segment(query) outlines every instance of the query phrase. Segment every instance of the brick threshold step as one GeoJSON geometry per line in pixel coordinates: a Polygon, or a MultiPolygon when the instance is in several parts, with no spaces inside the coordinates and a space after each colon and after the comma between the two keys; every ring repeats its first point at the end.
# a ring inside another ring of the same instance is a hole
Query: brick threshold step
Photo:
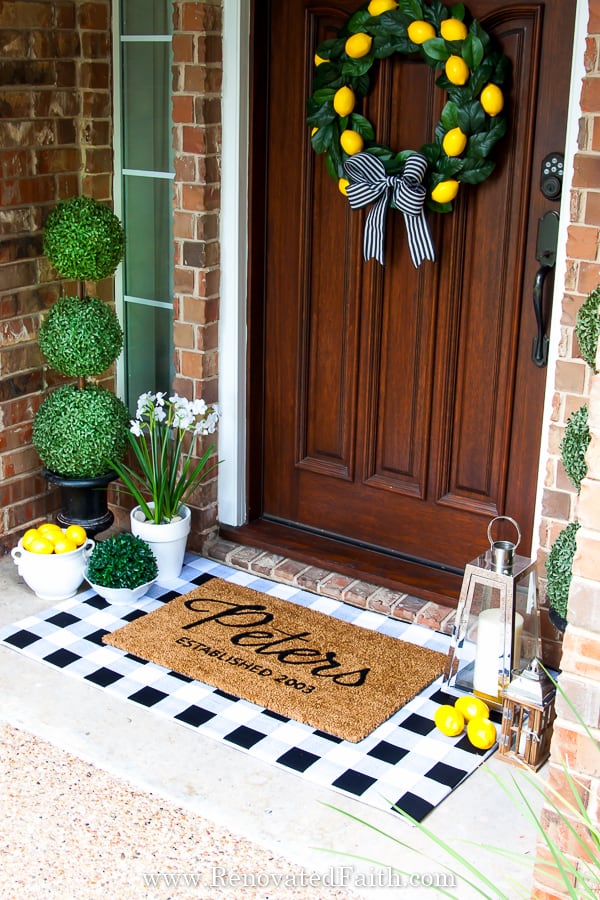
{"type": "Polygon", "coordinates": [[[451,633],[456,613],[455,609],[427,600],[418,599],[407,594],[320,568],[258,548],[235,543],[218,537],[203,548],[203,555],[210,559],[244,571],[282,583],[290,585],[364,609],[376,612],[404,622],[417,624],[445,634],[451,633]]]}

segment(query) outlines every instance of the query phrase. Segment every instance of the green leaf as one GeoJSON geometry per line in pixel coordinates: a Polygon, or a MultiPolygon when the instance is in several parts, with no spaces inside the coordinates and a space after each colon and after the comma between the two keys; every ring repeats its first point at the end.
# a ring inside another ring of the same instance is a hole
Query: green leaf
{"type": "Polygon", "coordinates": [[[459,157],[450,157],[442,156],[438,164],[438,171],[444,176],[444,180],[451,178],[455,178],[459,180],[456,176],[460,175],[467,164],[466,160],[459,157]]]}
{"type": "Polygon", "coordinates": [[[476,36],[469,34],[462,44],[462,56],[465,61],[471,70],[476,69],[482,62],[484,54],[484,49],[481,40],[476,36]]]}
{"type": "Polygon", "coordinates": [[[495,167],[495,163],[490,160],[486,160],[474,161],[468,160],[461,174],[461,181],[470,184],[479,184],[488,178],[491,174],[495,167]]]}
{"type": "Polygon", "coordinates": [[[446,42],[443,38],[433,38],[426,41],[421,45],[421,51],[428,60],[436,61],[445,61],[451,55],[446,42]]]}
{"type": "Polygon", "coordinates": [[[323,104],[323,105],[307,116],[307,125],[314,126],[321,128],[336,119],[336,114],[333,108],[330,104],[323,104]]]}
{"type": "Polygon", "coordinates": [[[493,120],[493,123],[489,130],[472,135],[469,139],[467,150],[467,156],[483,158],[487,157],[495,144],[503,137],[506,132],[506,120],[503,118],[493,120]]]}
{"type": "Polygon", "coordinates": [[[375,134],[374,129],[370,121],[365,117],[354,112],[349,118],[349,123],[351,128],[356,131],[366,140],[375,140],[375,134]]]}
{"type": "Polygon", "coordinates": [[[369,12],[365,9],[360,9],[351,16],[347,23],[347,30],[352,34],[368,30],[365,27],[367,22],[372,18],[369,12]]]}
{"type": "Polygon", "coordinates": [[[424,17],[423,9],[419,0],[400,0],[400,9],[412,19],[415,20],[422,20],[424,17]]]}
{"type": "Polygon", "coordinates": [[[457,3],[451,7],[450,11],[451,17],[464,22],[465,12],[465,6],[461,3],[457,3]]]}
{"type": "Polygon", "coordinates": [[[440,120],[446,132],[458,126],[458,108],[455,102],[448,100],[442,111],[440,120]]]}
{"type": "Polygon", "coordinates": [[[474,101],[458,109],[458,125],[465,134],[470,135],[480,132],[485,125],[485,113],[481,105],[478,101],[474,101]]]}
{"type": "Polygon", "coordinates": [[[325,103],[332,102],[335,94],[335,89],[329,88],[322,88],[315,91],[312,96],[313,101],[320,106],[325,103]]]}
{"type": "Polygon", "coordinates": [[[373,64],[374,56],[373,49],[365,56],[358,59],[348,58],[342,64],[341,70],[343,75],[347,77],[357,77],[367,73],[373,64]]]}
{"type": "Polygon", "coordinates": [[[320,153],[326,152],[330,145],[337,136],[337,129],[334,125],[330,124],[320,128],[312,135],[311,140],[312,145],[315,152],[320,153]]]}

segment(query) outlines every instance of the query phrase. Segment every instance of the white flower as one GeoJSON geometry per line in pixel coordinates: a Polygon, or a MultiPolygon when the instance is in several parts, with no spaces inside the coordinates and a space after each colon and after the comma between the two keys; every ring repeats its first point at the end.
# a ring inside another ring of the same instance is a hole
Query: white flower
{"type": "Polygon", "coordinates": [[[206,402],[201,398],[193,401],[191,407],[193,415],[198,416],[204,416],[206,412],[207,408],[206,402]]]}
{"type": "Polygon", "coordinates": [[[142,436],[143,432],[142,433],[141,423],[137,420],[130,420],[130,431],[137,437],[142,436]]]}

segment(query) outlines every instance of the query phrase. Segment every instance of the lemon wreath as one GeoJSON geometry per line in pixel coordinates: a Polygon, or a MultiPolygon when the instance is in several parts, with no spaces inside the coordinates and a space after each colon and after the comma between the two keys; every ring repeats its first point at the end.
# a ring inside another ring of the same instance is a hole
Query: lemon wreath
{"type": "Polygon", "coordinates": [[[474,18],[466,25],[466,9],[461,3],[448,8],[438,0],[372,0],[351,16],[336,38],[321,42],[315,55],[314,91],[308,102],[308,123],[312,128],[311,144],[316,152],[325,154],[327,168],[354,209],[372,203],[365,225],[364,256],[383,262],[384,226],[388,204],[404,212],[411,255],[414,265],[436,258],[424,214],[424,207],[440,213],[450,212],[461,183],[479,184],[489,177],[495,165],[489,154],[506,132],[503,86],[509,70],[507,57],[492,46],[491,38],[474,18]],[[448,96],[435,131],[435,140],[418,149],[396,152],[376,141],[372,123],[357,110],[357,101],[367,95],[370,87],[369,73],[376,60],[396,54],[411,55],[418,53],[431,68],[443,70],[435,82],[448,96]]]}

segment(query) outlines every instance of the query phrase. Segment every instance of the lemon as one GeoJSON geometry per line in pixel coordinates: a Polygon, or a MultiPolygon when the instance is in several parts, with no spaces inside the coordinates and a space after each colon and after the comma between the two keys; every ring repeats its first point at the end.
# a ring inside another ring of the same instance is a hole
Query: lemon
{"type": "Polygon", "coordinates": [[[317,128],[316,126],[312,128],[311,133],[311,137],[318,132],[318,126],[317,128]]]}
{"type": "Polygon", "coordinates": [[[367,10],[371,16],[377,16],[387,11],[397,8],[398,4],[395,0],[371,0],[368,6],[367,10]]]}
{"type": "Polygon", "coordinates": [[[454,705],[463,715],[468,723],[473,717],[489,718],[489,709],[486,703],[477,697],[471,696],[464,696],[457,699],[454,705]]]}
{"type": "Polygon", "coordinates": [[[39,537],[39,534],[36,528],[31,528],[26,531],[21,540],[21,544],[24,549],[28,550],[30,545],[32,541],[39,537]]]}
{"type": "Polygon", "coordinates": [[[343,86],[335,93],[333,101],[334,109],[339,116],[344,117],[350,114],[354,108],[356,100],[354,92],[346,86],[343,86]]]}
{"type": "Polygon", "coordinates": [[[38,533],[43,537],[52,543],[63,538],[64,534],[61,528],[57,525],[53,523],[44,523],[38,527],[38,533]]]}
{"type": "Polygon", "coordinates": [[[444,735],[453,737],[459,734],[463,731],[465,722],[462,713],[453,706],[447,704],[439,706],[434,715],[434,722],[436,726],[444,735]]]}
{"type": "Polygon", "coordinates": [[[369,34],[359,32],[349,37],[345,44],[345,51],[348,56],[355,59],[361,58],[367,55],[370,51],[372,44],[372,38],[369,34]]]}
{"type": "Polygon", "coordinates": [[[29,543],[28,551],[35,554],[43,554],[48,555],[54,553],[54,547],[53,543],[42,536],[37,536],[29,543]]]}
{"type": "Polygon", "coordinates": [[[321,57],[317,54],[315,52],[314,59],[315,66],[318,66],[324,63],[326,63],[330,61],[326,59],[321,57]]]}
{"type": "Polygon", "coordinates": [[[430,39],[434,38],[436,34],[434,27],[429,23],[422,20],[414,20],[408,27],[408,36],[411,41],[416,44],[421,44],[430,39]]]}
{"type": "Polygon", "coordinates": [[[479,716],[475,716],[468,722],[467,729],[467,736],[471,744],[478,749],[485,750],[489,749],[496,743],[497,737],[495,726],[489,719],[479,716]]]}
{"type": "Polygon", "coordinates": [[[75,524],[70,524],[65,531],[65,538],[73,542],[77,547],[83,545],[87,538],[87,534],[85,530],[82,526],[75,524]]]}
{"type": "Polygon", "coordinates": [[[65,536],[61,539],[57,539],[54,543],[54,552],[57,554],[62,554],[66,553],[71,552],[77,549],[76,543],[65,536]]]}
{"type": "Polygon", "coordinates": [[[452,157],[459,156],[465,149],[467,142],[467,137],[458,126],[446,132],[442,142],[443,149],[447,156],[452,157]]]}
{"type": "Polygon", "coordinates": [[[347,188],[350,183],[348,179],[341,177],[338,182],[338,188],[341,193],[345,196],[347,196],[347,188]]]}
{"type": "Polygon", "coordinates": [[[359,152],[363,149],[364,143],[362,136],[357,132],[347,128],[340,136],[340,143],[344,151],[349,155],[353,155],[359,152]]]}
{"type": "Polygon", "coordinates": [[[462,57],[455,55],[451,55],[445,63],[445,73],[448,78],[453,84],[460,85],[464,85],[467,81],[469,77],[469,69],[465,61],[462,57]]]}
{"type": "Polygon", "coordinates": [[[459,183],[458,181],[450,179],[439,183],[433,190],[431,194],[432,200],[439,203],[446,203],[452,201],[456,196],[458,191],[459,183]]]}
{"type": "Polygon", "coordinates": [[[453,41],[464,40],[468,33],[465,24],[459,20],[452,17],[441,22],[440,28],[441,36],[447,41],[453,41]]]}
{"type": "Polygon", "coordinates": [[[486,113],[493,117],[497,115],[503,109],[504,103],[504,99],[502,91],[497,85],[490,83],[483,88],[480,97],[480,101],[482,106],[486,113]]]}

